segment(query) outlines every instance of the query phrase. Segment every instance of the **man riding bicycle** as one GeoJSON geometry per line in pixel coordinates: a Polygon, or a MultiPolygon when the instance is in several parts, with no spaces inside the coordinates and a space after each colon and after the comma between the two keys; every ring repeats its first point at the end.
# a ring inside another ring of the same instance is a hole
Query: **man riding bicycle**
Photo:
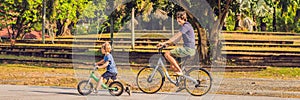
{"type": "Polygon", "coordinates": [[[178,24],[182,27],[178,30],[180,31],[168,40],[164,42],[157,44],[157,47],[159,47],[163,46],[167,44],[172,44],[170,43],[174,42],[182,37],[183,41],[183,47],[178,47],[172,50],[165,52],[164,57],[170,62],[170,66],[174,71],[177,75],[183,75],[182,71],[174,57],[180,57],[193,56],[195,53],[195,37],[194,30],[192,26],[188,21],[187,23],[187,16],[185,11],[179,11],[178,13],[177,11],[176,17],[178,24]]]}

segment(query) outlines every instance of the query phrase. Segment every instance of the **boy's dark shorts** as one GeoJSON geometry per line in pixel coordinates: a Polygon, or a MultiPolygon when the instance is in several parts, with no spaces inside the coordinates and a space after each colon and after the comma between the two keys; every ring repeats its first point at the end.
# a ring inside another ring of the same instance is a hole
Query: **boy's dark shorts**
{"type": "Polygon", "coordinates": [[[108,71],[106,71],[106,72],[102,74],[102,77],[106,79],[107,81],[110,77],[112,80],[116,80],[117,79],[116,75],[117,77],[117,73],[112,73],[108,71]]]}

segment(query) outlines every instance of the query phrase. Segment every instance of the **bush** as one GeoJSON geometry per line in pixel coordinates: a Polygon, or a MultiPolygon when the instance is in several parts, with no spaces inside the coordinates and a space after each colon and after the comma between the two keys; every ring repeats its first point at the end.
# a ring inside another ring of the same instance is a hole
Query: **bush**
{"type": "Polygon", "coordinates": [[[34,30],[37,31],[42,31],[42,23],[35,23],[33,26],[34,30]]]}

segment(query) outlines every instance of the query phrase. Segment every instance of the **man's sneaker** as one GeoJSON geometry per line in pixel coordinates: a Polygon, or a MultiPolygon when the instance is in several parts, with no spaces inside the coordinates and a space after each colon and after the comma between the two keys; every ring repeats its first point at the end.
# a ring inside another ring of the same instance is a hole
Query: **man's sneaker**
{"type": "Polygon", "coordinates": [[[175,74],[179,76],[183,76],[183,73],[179,71],[180,72],[175,72],[175,74]]]}
{"type": "Polygon", "coordinates": [[[130,87],[126,87],[125,89],[125,93],[126,91],[130,97],[131,96],[131,92],[130,87]]]}

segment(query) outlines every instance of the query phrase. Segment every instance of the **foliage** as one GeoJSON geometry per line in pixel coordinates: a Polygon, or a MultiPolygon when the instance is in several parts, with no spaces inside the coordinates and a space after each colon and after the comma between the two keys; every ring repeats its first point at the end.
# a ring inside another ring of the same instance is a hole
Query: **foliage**
{"type": "Polygon", "coordinates": [[[148,22],[153,19],[158,19],[165,20],[172,16],[173,15],[175,11],[182,10],[182,8],[177,5],[175,8],[175,4],[166,0],[137,0],[129,2],[122,4],[117,4],[115,5],[120,5],[114,9],[112,13],[110,13],[108,17],[111,18],[103,24],[102,28],[105,28],[107,33],[110,29],[110,24],[112,19],[113,21],[114,27],[114,31],[117,31],[123,29],[124,24],[130,21],[131,19],[131,13],[133,9],[131,8],[134,8],[135,16],[141,16],[144,22],[148,22]],[[152,13],[154,16],[155,17],[150,16],[152,13]]]}
{"type": "Polygon", "coordinates": [[[278,26],[277,26],[280,30],[281,31],[285,31],[300,32],[300,19],[299,21],[300,14],[299,16],[300,10],[300,0],[291,0],[293,1],[287,0],[280,0],[277,6],[277,10],[278,10],[282,12],[277,12],[277,18],[278,26]]]}
{"type": "MultiPolygon", "coordinates": [[[[253,18],[258,21],[263,20],[261,21],[267,24],[267,31],[271,31],[275,28],[277,28],[276,32],[277,31],[292,32],[300,32],[299,30],[300,24],[299,26],[300,10],[300,0],[240,0],[240,4],[238,2],[239,0],[234,0],[238,3],[233,2],[231,6],[232,8],[226,20],[227,26],[229,29],[227,30],[233,30],[230,28],[234,26],[235,19],[234,21],[235,15],[237,13],[241,13],[247,17],[253,18]],[[274,21],[273,12],[276,16],[276,18],[274,21]],[[274,12],[274,7],[275,7],[276,12],[274,12]]],[[[261,24],[260,22],[256,22],[259,27],[261,24]]]]}
{"type": "Polygon", "coordinates": [[[54,8],[57,13],[56,12],[56,16],[52,17],[55,20],[57,20],[58,28],[59,29],[57,34],[55,35],[71,35],[70,31],[78,21],[79,16],[87,6],[89,1],[87,0],[58,0],[58,4],[55,5],[54,8]]]}
{"type": "MultiPolygon", "coordinates": [[[[12,28],[13,31],[8,33],[17,34],[17,38],[18,37],[23,34],[29,32],[33,29],[41,30],[42,16],[42,1],[44,0],[1,0],[0,8],[2,9],[0,13],[0,18],[1,18],[7,23],[1,23],[1,28],[12,28]]],[[[102,4],[107,0],[96,0],[92,1],[88,0],[45,0],[47,5],[46,6],[47,11],[46,15],[47,19],[47,25],[52,25],[52,27],[45,27],[49,30],[54,30],[52,31],[56,33],[56,35],[60,35],[71,34],[70,31],[76,24],[78,22],[79,16],[80,15],[82,14],[83,10],[90,6],[86,6],[89,4],[91,5],[96,2],[97,2],[98,6],[95,6],[92,10],[100,11],[98,10],[102,9],[106,6],[102,4]]],[[[93,17],[93,16],[88,15],[88,16],[93,17]]]]}
{"type": "Polygon", "coordinates": [[[107,4],[107,1],[105,0],[95,0],[93,1],[89,1],[86,7],[83,11],[79,18],[79,24],[77,28],[79,28],[80,32],[77,32],[77,34],[81,34],[82,31],[88,31],[83,33],[98,33],[98,32],[100,28],[100,23],[104,21],[104,20],[108,20],[108,18],[106,14],[105,13],[106,8],[107,4]],[[82,27],[88,27],[88,29],[86,30],[82,30],[81,31],[82,27]],[[83,26],[84,25],[86,26],[83,26]]]}
{"type": "Polygon", "coordinates": [[[0,18],[4,19],[5,25],[2,25],[2,29],[4,27],[13,29],[11,33],[9,30],[9,34],[16,34],[17,37],[22,36],[20,35],[24,36],[24,34],[30,32],[33,27],[34,27],[36,23],[40,23],[41,22],[41,18],[40,14],[41,14],[40,10],[41,8],[42,0],[1,0],[0,9],[1,7],[0,18]]]}
{"type": "Polygon", "coordinates": [[[225,21],[226,30],[224,31],[234,31],[235,26],[235,22],[236,18],[235,17],[235,13],[231,11],[228,13],[228,17],[226,17],[226,23],[225,21]]]}

